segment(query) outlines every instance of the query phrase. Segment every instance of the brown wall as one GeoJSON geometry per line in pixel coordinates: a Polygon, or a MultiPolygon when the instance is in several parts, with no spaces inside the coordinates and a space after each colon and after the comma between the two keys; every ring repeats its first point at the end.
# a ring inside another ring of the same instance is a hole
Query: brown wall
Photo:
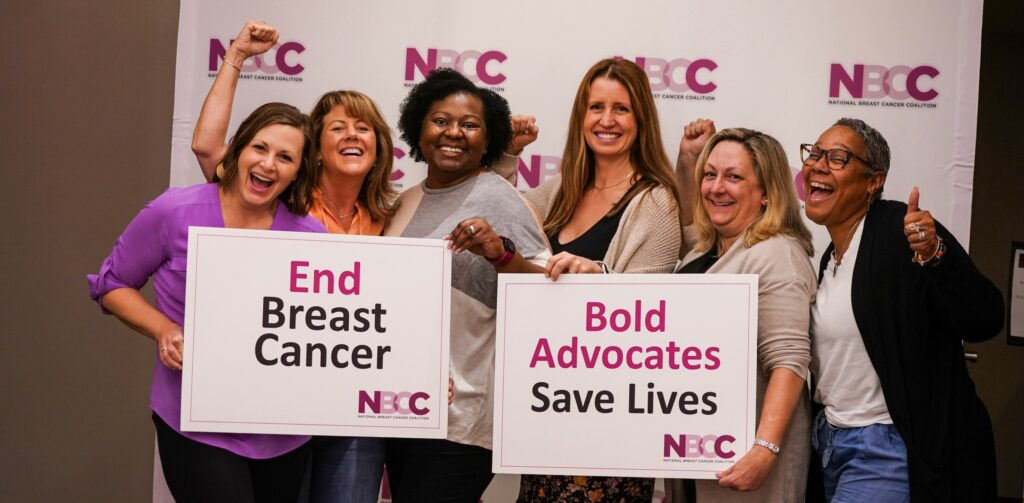
{"type": "MultiPolygon", "coordinates": [[[[4,332],[0,339],[0,376],[5,394],[0,423],[0,501],[149,501],[152,491],[152,430],[146,406],[154,344],[99,313],[86,294],[85,272],[94,272],[129,219],[167,185],[178,1],[57,0],[40,2],[3,2],[0,6],[0,66],[2,72],[0,152],[6,207],[0,215],[4,288],[0,311],[4,332]]],[[[1005,291],[1010,239],[1024,240],[1024,174],[1021,157],[1007,149],[1019,147],[1021,111],[1019,49],[1023,47],[1018,2],[1005,2],[1013,12],[992,17],[986,11],[971,250],[980,268],[1005,291]]],[[[1024,466],[1024,348],[1006,347],[1004,337],[972,347],[983,359],[971,369],[993,417],[999,447],[1000,495],[1020,498],[1024,466]]]]}
{"type": "Polygon", "coordinates": [[[0,372],[4,393],[0,416],[0,501],[20,502],[77,501],[149,501],[152,493],[153,430],[146,407],[154,344],[100,313],[88,296],[84,274],[96,271],[122,229],[141,206],[168,185],[178,1],[92,0],[0,1],[0,87],[0,160],[5,207],[1,214],[3,279],[0,372]]]}

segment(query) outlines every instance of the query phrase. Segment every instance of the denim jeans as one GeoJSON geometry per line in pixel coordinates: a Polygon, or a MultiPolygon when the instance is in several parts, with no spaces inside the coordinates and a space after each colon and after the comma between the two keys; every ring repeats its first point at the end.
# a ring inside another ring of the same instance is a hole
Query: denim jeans
{"type": "Polygon", "coordinates": [[[829,424],[822,410],[815,419],[812,443],[821,460],[826,500],[833,503],[854,503],[865,502],[886,503],[909,502],[909,485],[906,447],[895,426],[886,424],[874,424],[863,427],[841,428],[829,424]]]}
{"type": "Polygon", "coordinates": [[[351,437],[314,437],[312,441],[313,451],[309,473],[308,500],[300,497],[300,501],[314,503],[377,503],[383,470],[385,450],[385,438],[351,437]]]}

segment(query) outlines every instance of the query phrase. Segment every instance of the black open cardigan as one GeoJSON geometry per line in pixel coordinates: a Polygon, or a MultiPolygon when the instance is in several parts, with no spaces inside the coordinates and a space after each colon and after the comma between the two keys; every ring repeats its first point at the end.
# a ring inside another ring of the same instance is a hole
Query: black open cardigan
{"type": "MultiPolygon", "coordinates": [[[[1004,303],[999,289],[976,269],[965,250],[943,226],[935,224],[946,245],[946,254],[936,267],[922,267],[911,261],[912,254],[903,231],[907,206],[897,201],[876,201],[867,213],[854,269],[851,292],[854,316],[871,363],[878,375],[889,414],[907,446],[911,502],[989,502],[996,498],[996,469],[993,435],[989,416],[968,373],[961,341],[980,342],[996,336],[1003,327],[1004,303]]],[[[833,248],[831,244],[820,259],[819,283],[833,248]]]]}

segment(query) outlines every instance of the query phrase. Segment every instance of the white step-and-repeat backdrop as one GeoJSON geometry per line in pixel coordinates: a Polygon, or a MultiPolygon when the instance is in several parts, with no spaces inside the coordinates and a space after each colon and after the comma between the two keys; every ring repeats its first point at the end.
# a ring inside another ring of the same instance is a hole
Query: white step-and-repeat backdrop
{"type": "MultiPolygon", "coordinates": [[[[399,0],[387,2],[307,1],[284,3],[267,0],[205,2],[182,0],[179,27],[170,184],[178,187],[203,181],[190,147],[193,125],[226,48],[247,19],[262,20],[280,29],[279,46],[244,65],[229,132],[258,104],[281,100],[308,111],[323,92],[338,89],[357,89],[373,97],[392,126],[397,122],[399,104],[412,86],[437,66],[449,66],[506,97],[515,113],[536,115],[541,137],[522,154],[517,187],[525,192],[557,172],[573,96],[585,69],[601,58],[616,56],[635,61],[648,72],[659,110],[665,144],[673,160],[684,124],[699,117],[714,119],[719,128],[741,126],[760,130],[778,138],[787,150],[798,190],[798,143],[811,142],[839,117],[861,117],[888,138],[893,154],[885,197],[905,201],[914,185],[921,187],[921,205],[951,229],[965,246],[969,243],[980,55],[982,2],[974,0],[865,1],[854,3],[825,3],[808,0],[701,2],[686,0],[651,0],[627,4],[605,0],[524,0],[515,4],[458,0],[399,0]]],[[[422,181],[426,168],[409,160],[406,145],[395,137],[395,184],[404,189],[422,181]]],[[[814,225],[816,249],[827,246],[827,234],[814,225]]],[[[506,501],[511,497],[505,492],[487,500],[506,501]]]]}

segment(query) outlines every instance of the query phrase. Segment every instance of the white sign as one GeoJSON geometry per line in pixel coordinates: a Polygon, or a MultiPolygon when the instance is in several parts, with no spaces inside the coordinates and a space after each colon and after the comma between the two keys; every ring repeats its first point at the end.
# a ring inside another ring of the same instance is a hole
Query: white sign
{"type": "Polygon", "coordinates": [[[540,275],[503,275],[499,276],[493,469],[497,473],[513,473],[691,478],[710,478],[742,458],[754,440],[757,319],[757,275],[566,275],[554,283],[540,275]]]}
{"type": "Polygon", "coordinates": [[[183,431],[445,438],[447,431],[447,397],[449,350],[450,254],[443,241],[191,227],[189,236],[181,422],[183,431]]]}

